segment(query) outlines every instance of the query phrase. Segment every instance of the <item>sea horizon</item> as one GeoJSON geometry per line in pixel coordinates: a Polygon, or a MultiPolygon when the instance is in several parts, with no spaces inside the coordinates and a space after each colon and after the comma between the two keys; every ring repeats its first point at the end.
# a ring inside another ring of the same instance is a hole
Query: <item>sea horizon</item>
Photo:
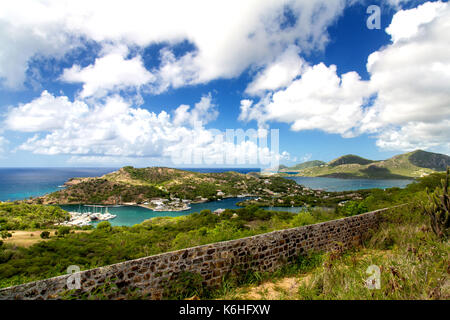
{"type": "MultiPolygon", "coordinates": [[[[60,190],[63,184],[71,178],[78,177],[97,177],[109,173],[118,169],[113,167],[12,167],[8,168],[0,168],[0,201],[9,201],[22,200],[43,195],[60,190]]],[[[298,183],[312,189],[320,189],[328,191],[342,191],[377,188],[382,189],[393,187],[398,187],[402,188],[412,182],[412,180],[402,179],[391,180],[387,179],[348,179],[313,177],[288,177],[298,183]]],[[[257,168],[226,168],[184,168],[181,170],[188,170],[193,172],[206,173],[216,173],[229,171],[233,171],[244,174],[258,170],[257,168]]]]}

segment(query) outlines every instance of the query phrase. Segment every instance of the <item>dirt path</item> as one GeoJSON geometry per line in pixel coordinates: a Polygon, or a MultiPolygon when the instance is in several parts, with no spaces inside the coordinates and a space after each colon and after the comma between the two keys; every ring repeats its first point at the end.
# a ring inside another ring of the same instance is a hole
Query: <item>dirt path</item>
{"type": "Polygon", "coordinates": [[[273,281],[267,281],[257,286],[253,286],[242,288],[232,294],[234,299],[255,300],[294,300],[298,299],[298,290],[300,285],[310,280],[311,275],[307,274],[303,274],[295,277],[287,277],[273,281]]]}

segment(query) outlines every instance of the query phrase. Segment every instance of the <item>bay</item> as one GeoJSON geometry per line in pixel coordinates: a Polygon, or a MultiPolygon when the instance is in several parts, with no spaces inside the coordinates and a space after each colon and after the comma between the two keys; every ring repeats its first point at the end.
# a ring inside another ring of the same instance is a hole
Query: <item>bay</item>
{"type": "MultiPolygon", "coordinates": [[[[0,168],[0,201],[19,200],[42,195],[59,190],[61,185],[72,177],[97,177],[113,171],[118,168],[0,168]]],[[[184,211],[177,212],[163,211],[157,212],[138,206],[128,206],[108,207],[108,211],[118,217],[109,221],[115,226],[131,226],[151,218],[164,216],[169,217],[174,217],[186,215],[208,209],[212,211],[220,208],[239,209],[236,203],[248,198],[228,198],[223,200],[197,204],[191,204],[191,209],[184,211]]],[[[311,189],[320,189],[330,191],[341,191],[376,188],[404,187],[413,180],[399,180],[345,179],[313,177],[287,177],[311,189]]],[[[246,168],[183,168],[186,170],[204,173],[234,171],[245,173],[258,171],[258,169],[246,168]]],[[[270,207],[266,210],[281,211],[286,211],[297,213],[303,209],[300,207],[270,207]]],[[[92,210],[92,208],[76,205],[60,206],[69,211],[76,211],[80,208],[84,211],[92,210]]]]}
{"type": "MultiPolygon", "coordinates": [[[[195,204],[191,204],[191,209],[183,211],[173,212],[175,211],[155,211],[139,206],[108,206],[108,212],[116,216],[116,218],[109,220],[112,226],[131,226],[152,218],[159,217],[177,217],[187,215],[204,210],[211,210],[212,212],[218,209],[234,209],[241,208],[235,204],[250,198],[251,197],[246,197],[242,198],[227,198],[220,201],[214,201],[195,204]]],[[[61,208],[67,211],[86,212],[93,212],[93,206],[73,205],[60,205],[61,208]]],[[[270,207],[264,209],[275,211],[282,211],[296,213],[302,210],[302,207],[270,207]]],[[[93,226],[99,222],[92,222],[93,226]]],[[[98,207],[96,212],[100,212],[98,207]]],[[[105,212],[105,208],[102,208],[103,212],[105,212]]]]}
{"type": "MultiPolygon", "coordinates": [[[[145,220],[156,217],[175,217],[187,215],[196,212],[200,212],[203,210],[208,209],[212,211],[222,208],[234,209],[239,208],[236,204],[238,202],[249,198],[228,198],[221,201],[215,201],[195,204],[191,204],[191,209],[183,211],[155,211],[139,206],[108,206],[108,212],[117,216],[116,218],[109,220],[112,226],[131,226],[142,222],[145,220]]],[[[92,212],[93,208],[88,206],[70,205],[60,205],[61,208],[67,211],[88,212],[92,212]]]]}
{"type": "Polygon", "coordinates": [[[404,188],[415,180],[401,179],[342,179],[338,178],[316,177],[287,177],[285,178],[293,180],[299,184],[312,189],[329,191],[333,192],[357,190],[366,189],[374,189],[372,188],[385,189],[395,187],[404,188]]]}

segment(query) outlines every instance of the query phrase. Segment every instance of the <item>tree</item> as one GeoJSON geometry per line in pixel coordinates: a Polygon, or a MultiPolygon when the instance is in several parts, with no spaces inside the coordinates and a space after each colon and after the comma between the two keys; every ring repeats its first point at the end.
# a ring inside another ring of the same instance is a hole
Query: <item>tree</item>
{"type": "Polygon", "coordinates": [[[50,232],[48,231],[43,231],[42,233],[41,231],[40,237],[43,239],[49,239],[50,237],[50,232]]]}
{"type": "Polygon", "coordinates": [[[4,231],[0,231],[0,234],[2,239],[6,239],[13,236],[12,235],[12,234],[5,230],[4,231]]]}
{"type": "Polygon", "coordinates": [[[345,216],[352,216],[360,214],[367,212],[368,208],[364,202],[352,201],[348,201],[345,205],[340,211],[345,216]]]}
{"type": "Polygon", "coordinates": [[[97,225],[97,229],[100,230],[110,231],[112,228],[111,223],[107,221],[103,221],[101,222],[97,225]]]}
{"type": "Polygon", "coordinates": [[[57,232],[58,236],[62,236],[61,237],[66,235],[70,233],[71,228],[67,226],[63,226],[59,228],[57,232]]]}

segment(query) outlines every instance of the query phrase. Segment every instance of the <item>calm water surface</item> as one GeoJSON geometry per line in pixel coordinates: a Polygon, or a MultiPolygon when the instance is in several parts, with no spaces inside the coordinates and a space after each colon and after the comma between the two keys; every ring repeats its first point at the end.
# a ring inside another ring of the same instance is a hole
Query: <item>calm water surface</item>
{"type": "MultiPolygon", "coordinates": [[[[0,168],[0,201],[19,200],[42,195],[59,190],[61,185],[71,177],[97,177],[116,170],[118,168],[0,168]]],[[[220,208],[237,209],[236,203],[248,198],[229,198],[224,200],[198,204],[192,204],[190,210],[178,212],[171,212],[165,211],[157,212],[137,206],[108,207],[108,211],[118,216],[114,219],[109,221],[116,226],[130,226],[144,221],[153,217],[164,216],[175,217],[189,214],[207,209],[213,211],[220,208]]],[[[329,191],[340,191],[377,188],[404,187],[413,180],[381,180],[359,179],[352,180],[346,179],[307,177],[287,177],[298,183],[313,189],[321,189],[329,191]]],[[[185,170],[205,173],[214,172],[236,171],[242,173],[254,172],[259,170],[244,168],[234,169],[226,168],[220,169],[190,168],[185,170]]],[[[269,210],[280,211],[287,211],[297,213],[303,208],[300,207],[270,207],[269,210]]],[[[69,211],[89,211],[93,208],[75,205],[76,206],[60,206],[69,211]]]]}
{"type": "Polygon", "coordinates": [[[59,190],[58,186],[63,185],[69,178],[78,177],[93,177],[100,176],[115,170],[114,168],[0,168],[0,201],[17,200],[25,199],[31,197],[39,196],[59,190]]]}
{"type": "Polygon", "coordinates": [[[318,189],[337,192],[340,191],[344,191],[366,189],[370,189],[374,188],[385,189],[395,187],[404,188],[415,180],[399,179],[341,179],[337,178],[317,177],[285,177],[288,179],[294,180],[299,184],[308,187],[312,189],[318,189]]]}
{"type": "MultiPolygon", "coordinates": [[[[191,204],[191,209],[184,211],[173,212],[169,211],[153,211],[149,209],[138,206],[108,206],[108,212],[117,216],[116,218],[109,220],[112,226],[131,226],[142,222],[148,219],[156,217],[174,217],[188,215],[195,212],[200,212],[206,209],[213,211],[220,208],[227,209],[235,209],[240,208],[236,203],[250,198],[228,198],[220,201],[215,201],[197,204],[191,204]]],[[[92,212],[94,207],[79,205],[61,205],[60,207],[67,211],[88,212],[92,212]]],[[[267,210],[278,211],[285,211],[295,213],[297,213],[302,210],[302,207],[268,207],[267,210]]],[[[96,209],[97,213],[101,209],[96,209]]],[[[104,213],[104,208],[102,209],[104,213]]]]}

